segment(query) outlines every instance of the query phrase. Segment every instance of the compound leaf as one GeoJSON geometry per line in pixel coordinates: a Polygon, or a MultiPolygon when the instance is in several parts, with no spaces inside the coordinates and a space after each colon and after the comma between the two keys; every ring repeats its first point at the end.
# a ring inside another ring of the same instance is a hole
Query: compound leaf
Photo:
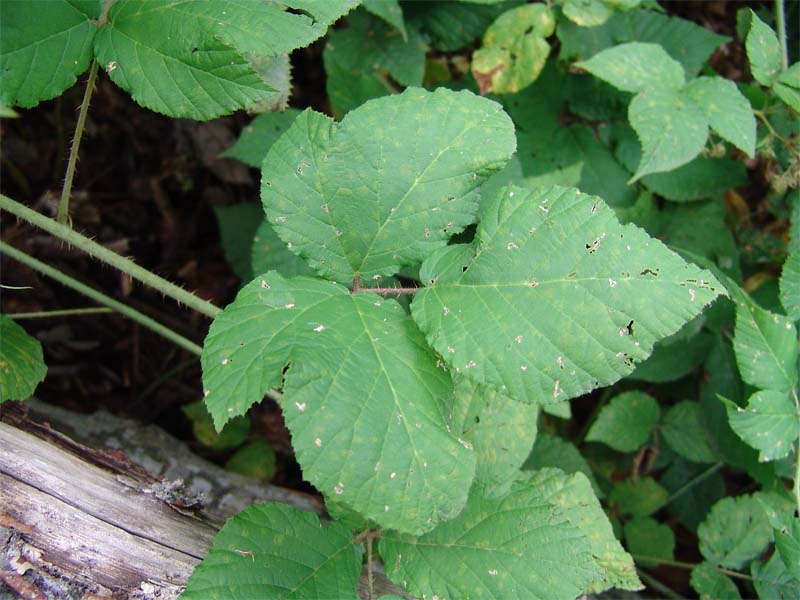
{"type": "Polygon", "coordinates": [[[601,25],[607,21],[614,13],[613,9],[608,4],[602,0],[564,0],[563,7],[563,11],[565,16],[578,25],[584,27],[593,27],[601,25]]]}
{"type": "Polygon", "coordinates": [[[253,276],[250,257],[253,239],[260,222],[264,220],[263,209],[258,203],[242,203],[237,205],[227,206],[214,206],[214,212],[218,223],[222,245],[227,261],[233,270],[243,282],[249,281],[253,276]]]}
{"type": "Polygon", "coordinates": [[[784,530],[774,530],[776,547],[789,573],[795,578],[800,580],[800,518],[794,517],[790,521],[784,530]]]}
{"type": "Polygon", "coordinates": [[[483,47],[472,54],[472,71],[482,93],[515,93],[531,84],[541,73],[551,49],[546,39],[555,32],[555,19],[550,8],[542,4],[527,4],[509,10],[496,19],[485,32],[483,39],[483,47]]]}
{"type": "Polygon", "coordinates": [[[743,293],[737,292],[736,322],[734,332],[734,347],[737,363],[743,380],[748,383],[761,389],[788,392],[794,388],[798,380],[797,364],[798,358],[797,330],[791,319],[767,311],[759,307],[743,293]]]}
{"type": "Polygon", "coordinates": [[[683,67],[675,60],[658,44],[632,42],[618,45],[595,54],[589,60],[576,63],[576,66],[588,71],[594,75],[621,90],[634,93],[652,89],[677,90],[684,86],[685,78],[683,67]]]}
{"type": "Polygon", "coordinates": [[[0,71],[2,75],[2,85],[0,89],[0,103],[28,108],[35,106],[41,101],[54,98],[73,85],[77,77],[87,69],[92,58],[92,42],[97,28],[91,21],[98,14],[98,3],[93,0],[54,0],[47,3],[46,7],[36,2],[3,2],[0,6],[0,71]]]}
{"type": "Polygon", "coordinates": [[[434,530],[417,538],[388,531],[382,533],[379,549],[389,577],[417,597],[437,595],[448,598],[466,598],[479,593],[480,597],[500,600],[527,599],[555,600],[560,598],[573,600],[601,575],[592,555],[590,543],[583,531],[571,521],[566,511],[555,505],[542,485],[532,480],[516,482],[510,493],[502,498],[487,498],[480,486],[475,486],[464,509],[458,517],[441,524],[434,530]]]}
{"type": "Polygon", "coordinates": [[[759,460],[764,461],[776,460],[787,456],[792,450],[792,446],[800,434],[800,418],[788,393],[769,390],[762,390],[750,396],[746,409],[739,407],[735,403],[725,400],[728,417],[732,429],[748,444],[759,451],[759,460]]]}
{"type": "Polygon", "coordinates": [[[779,75],[777,81],[773,83],[773,90],[778,97],[785,103],[796,111],[800,113],[800,63],[795,63],[779,75]]]}
{"type": "Polygon", "coordinates": [[[632,560],[615,537],[610,523],[594,493],[589,478],[579,473],[567,476],[556,469],[545,469],[531,475],[531,481],[542,488],[548,496],[551,502],[563,510],[568,519],[582,531],[589,541],[591,552],[602,575],[593,581],[586,591],[596,593],[612,588],[634,590],[643,588],[639,580],[632,560]]]}
{"type": "Polygon", "coordinates": [[[734,569],[739,569],[759,555],[772,538],[772,530],[763,509],[754,496],[725,497],[715,504],[705,521],[698,528],[699,548],[702,555],[712,564],[734,569]]]}
{"type": "Polygon", "coordinates": [[[382,19],[387,23],[393,26],[401,35],[404,41],[408,39],[408,35],[405,26],[402,9],[397,0],[364,0],[363,7],[369,12],[382,19]]]}
{"type": "Polygon", "coordinates": [[[750,10],[750,28],[746,38],[746,50],[752,74],[755,79],[764,86],[771,86],[781,71],[781,53],[779,41],[774,31],[758,17],[756,13],[750,10]]]}
{"type": "Polygon", "coordinates": [[[245,286],[234,301],[213,322],[201,356],[207,405],[217,428],[261,399],[268,389],[284,386],[282,407],[305,478],[323,492],[383,526],[417,534],[430,529],[440,520],[450,518],[461,510],[474,475],[475,459],[469,445],[448,432],[443,418],[445,403],[453,393],[450,377],[440,368],[418,329],[397,302],[366,293],[350,294],[344,287],[327,281],[302,277],[287,279],[272,271],[245,286]]]}
{"type": "MultiPolygon", "coordinates": [[[[667,525],[648,517],[636,517],[625,524],[624,529],[626,545],[632,554],[652,557],[669,561],[674,560],[675,535],[672,529],[667,525]]],[[[644,559],[639,559],[642,564],[653,564],[644,559]]]]}
{"type": "Polygon", "coordinates": [[[730,142],[749,156],[753,158],[755,152],[756,132],[756,123],[750,103],[740,91],[734,82],[720,77],[700,77],[686,84],[685,94],[697,104],[705,116],[710,127],[714,130],[724,139],[730,142]]]}
{"type": "MultiPolygon", "coordinates": [[[[675,453],[690,461],[698,463],[708,463],[715,462],[719,458],[712,448],[710,443],[707,425],[703,417],[703,411],[701,406],[698,402],[690,401],[682,401],[671,407],[664,418],[660,431],[665,441],[675,453]]],[[[676,348],[674,352],[680,352],[676,348]]]]}
{"type": "Polygon", "coordinates": [[[451,429],[461,433],[462,437],[474,447],[476,456],[476,481],[484,486],[486,496],[498,496],[506,493],[528,455],[536,439],[538,411],[537,405],[520,403],[490,388],[478,385],[463,377],[458,377],[455,383],[455,395],[452,409],[451,429]]]}
{"type": "Polygon", "coordinates": [[[402,94],[376,99],[351,112],[338,125],[322,114],[307,111],[298,117],[290,129],[271,148],[263,165],[262,198],[269,220],[292,251],[307,259],[317,272],[336,281],[351,282],[356,274],[365,280],[378,279],[397,273],[401,266],[418,264],[433,250],[444,245],[449,237],[473,221],[479,199],[478,187],[490,174],[499,171],[515,150],[514,125],[498,104],[468,92],[454,92],[439,87],[434,93],[411,87],[402,94]]]}
{"type": "Polygon", "coordinates": [[[8,315],[0,315],[0,403],[10,400],[24,400],[31,396],[40,382],[44,379],[47,369],[43,359],[42,347],[39,341],[30,335],[8,315]]]}
{"type": "Polygon", "coordinates": [[[609,385],[633,370],[635,363],[647,357],[656,341],[676,331],[719,294],[714,277],[687,263],[633,225],[620,226],[612,210],[601,200],[571,189],[556,186],[533,191],[516,187],[502,188],[484,212],[472,245],[452,245],[433,254],[421,267],[421,281],[432,284],[416,293],[411,306],[412,316],[451,369],[478,383],[491,386],[517,400],[543,404],[563,401],[603,385],[609,385]]]}
{"type": "Polygon", "coordinates": [[[326,598],[357,599],[356,584],[360,575],[363,550],[360,545],[353,544],[351,531],[344,525],[332,521],[324,528],[315,514],[300,511],[282,503],[254,504],[228,521],[216,537],[208,553],[189,578],[182,600],[251,600],[255,598],[294,599],[326,598]]]}
{"type": "Polygon", "coordinates": [[[788,569],[776,551],[767,562],[753,561],[750,566],[754,580],[753,584],[760,598],[768,598],[776,600],[792,600],[800,596],[800,582],[788,569]]]}
{"type": "Polygon", "coordinates": [[[525,470],[536,470],[548,467],[557,468],[568,474],[580,472],[588,478],[597,496],[602,498],[602,491],[596,481],[591,468],[576,446],[570,442],[556,435],[538,432],[533,449],[521,468],[525,470]]]}
{"type": "Polygon", "coordinates": [[[336,0],[314,3],[307,0],[288,0],[282,4],[309,14],[292,14],[276,3],[257,3],[246,0],[231,0],[222,4],[208,1],[187,2],[176,0],[154,2],[139,0],[118,0],[112,5],[107,23],[98,30],[94,45],[97,58],[114,82],[127,91],[143,106],[170,116],[207,120],[255,104],[272,104],[277,93],[257,72],[244,55],[278,55],[306,45],[324,34],[329,24],[357,4],[359,0],[336,0]]]}
{"type": "Polygon", "coordinates": [[[668,491],[651,477],[645,477],[637,480],[627,479],[616,484],[609,495],[609,501],[612,505],[616,504],[619,512],[625,514],[630,514],[636,517],[645,517],[654,513],[666,504],[669,496],[668,491]]]}
{"type": "Polygon", "coordinates": [[[674,169],[689,162],[702,151],[708,136],[708,125],[704,114],[696,104],[681,93],[666,89],[651,88],[637,95],[630,103],[628,114],[631,125],[639,137],[642,147],[642,159],[631,182],[635,181],[645,175],[674,169]]]}
{"type": "Polygon", "coordinates": [[[631,391],[621,393],[613,398],[608,405],[603,407],[586,435],[586,441],[596,441],[601,442],[621,452],[633,452],[646,442],[660,417],[660,410],[656,401],[652,396],[640,391],[631,391]]]}
{"type": "Polygon", "coordinates": [[[433,1],[405,3],[403,7],[409,24],[413,27],[426,33],[430,39],[431,46],[437,50],[449,52],[461,49],[483,33],[486,29],[507,7],[496,3],[483,5],[465,2],[454,2],[450,0],[431,0],[433,1]]]}

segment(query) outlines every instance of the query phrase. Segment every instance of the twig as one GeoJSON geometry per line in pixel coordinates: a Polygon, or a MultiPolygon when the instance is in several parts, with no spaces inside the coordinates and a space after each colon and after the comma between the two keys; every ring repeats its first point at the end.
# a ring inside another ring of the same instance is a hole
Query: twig
{"type": "Polygon", "coordinates": [[[78,316],[100,314],[109,314],[114,313],[112,309],[105,307],[86,307],[88,308],[65,309],[60,310],[42,311],[26,312],[22,313],[8,314],[12,319],[17,320],[71,316],[78,316]]]}

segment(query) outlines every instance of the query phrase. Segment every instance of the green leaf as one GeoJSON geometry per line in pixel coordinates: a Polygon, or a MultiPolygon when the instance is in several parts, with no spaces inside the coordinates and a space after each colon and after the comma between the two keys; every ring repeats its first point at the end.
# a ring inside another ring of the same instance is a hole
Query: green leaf
{"type": "Polygon", "coordinates": [[[767,562],[755,561],[751,562],[751,573],[754,579],[753,584],[760,598],[774,600],[793,600],[800,596],[800,580],[793,576],[781,559],[777,552],[767,562]]]}
{"type": "Polygon", "coordinates": [[[692,569],[690,581],[693,589],[697,592],[701,600],[737,600],[741,598],[739,591],[735,583],[727,576],[719,572],[713,563],[705,561],[692,569]]]}
{"type": "Polygon", "coordinates": [[[615,13],[604,25],[588,28],[582,27],[565,20],[560,20],[557,34],[561,42],[559,60],[566,63],[592,56],[605,49],[626,42],[644,42],[660,45],[673,58],[681,63],[686,71],[693,74],[699,72],[714,50],[730,38],[716,34],[706,28],[687,20],[642,8],[623,13],[615,13]]]}
{"type": "Polygon", "coordinates": [[[281,112],[269,112],[255,117],[251,123],[244,128],[235,145],[222,153],[222,157],[237,159],[252,167],[260,168],[263,161],[270,147],[291,125],[301,111],[291,108],[281,112]]]}
{"type": "Polygon", "coordinates": [[[250,420],[245,416],[238,416],[227,422],[219,433],[215,430],[212,418],[202,401],[197,401],[181,407],[182,412],[191,422],[194,436],[203,445],[216,450],[224,450],[238,447],[245,442],[250,430],[250,420]]]}
{"type": "Polygon", "coordinates": [[[484,385],[490,385],[518,400],[543,404],[563,401],[620,379],[649,354],[656,340],[672,333],[693,317],[718,294],[713,276],[690,265],[633,225],[621,226],[611,210],[600,199],[558,186],[534,191],[513,187],[502,189],[485,211],[472,245],[452,245],[433,254],[422,266],[420,280],[435,283],[417,292],[411,306],[412,315],[451,370],[484,385]]]}
{"type": "Polygon", "coordinates": [[[682,88],[685,82],[684,70],[680,63],[675,60],[658,44],[632,42],[618,45],[595,54],[589,60],[578,62],[575,66],[580,67],[621,90],[635,93],[649,90],[676,91],[682,88]]]}
{"type": "Polygon", "coordinates": [[[550,498],[541,485],[533,481],[517,482],[509,494],[502,498],[486,498],[478,485],[472,489],[468,503],[458,517],[441,524],[434,530],[418,538],[387,531],[382,533],[379,549],[389,577],[415,596],[468,597],[480,590],[480,597],[495,599],[521,598],[555,600],[560,598],[572,600],[583,592],[601,574],[592,557],[590,544],[586,536],[550,498]]]}
{"type": "Polygon", "coordinates": [[[743,380],[748,383],[761,389],[788,392],[796,386],[798,379],[798,357],[797,330],[791,319],[765,311],[740,292],[737,294],[736,321],[734,333],[734,346],[738,366],[743,380]]]}
{"type": "Polygon", "coordinates": [[[334,521],[324,528],[315,514],[299,511],[287,505],[278,503],[254,504],[228,521],[216,537],[206,557],[196,568],[188,581],[181,600],[251,600],[255,598],[293,599],[316,598],[358,599],[356,584],[360,575],[363,550],[361,545],[352,544],[352,534],[347,528],[334,521]]]}
{"type": "Polygon", "coordinates": [[[43,359],[43,353],[41,344],[37,339],[31,336],[9,316],[0,314],[0,403],[10,400],[25,400],[33,394],[37,386],[45,377],[47,369],[43,359]]]}
{"type": "Polygon", "coordinates": [[[699,550],[710,563],[732,569],[740,569],[751,560],[759,555],[771,540],[772,531],[764,511],[753,496],[725,497],[715,504],[705,521],[698,527],[699,550]]]}
{"type": "Polygon", "coordinates": [[[225,464],[226,470],[262,481],[270,481],[275,474],[276,466],[276,458],[275,453],[270,443],[265,440],[256,440],[238,449],[225,464]]]}
{"type": "Polygon", "coordinates": [[[790,318],[796,321],[800,320],[800,249],[795,249],[788,257],[783,266],[780,282],[780,295],[782,304],[790,318]]]}
{"type": "Polygon", "coordinates": [[[689,374],[699,365],[703,362],[713,341],[712,336],[706,332],[702,332],[688,339],[684,338],[676,341],[670,337],[656,344],[653,352],[649,358],[638,365],[632,374],[628,375],[627,379],[637,381],[644,381],[652,383],[662,383],[677,380],[689,374]]]}
{"type": "Polygon", "coordinates": [[[631,125],[636,132],[642,145],[642,159],[631,182],[635,181],[647,174],[671,170],[687,163],[699,154],[705,145],[708,135],[707,121],[703,113],[694,102],[671,90],[652,88],[637,95],[630,104],[628,114],[631,125]]]}
{"type": "MultiPolygon", "coordinates": [[[[250,250],[250,263],[253,273],[265,273],[274,270],[287,277],[299,275],[313,275],[313,271],[305,261],[290,251],[278,236],[273,227],[268,221],[262,220],[252,239],[252,246],[250,250]]],[[[263,207],[259,208],[263,218],[263,207]]]]}
{"type": "Polygon", "coordinates": [[[416,264],[473,221],[478,205],[478,186],[491,174],[501,169],[515,149],[513,124],[498,104],[467,92],[454,92],[441,88],[433,92],[410,88],[401,94],[372,101],[349,113],[339,125],[320,113],[305,111],[272,147],[264,163],[262,198],[269,219],[282,239],[321,274],[337,281],[351,282],[356,274],[369,281],[392,275],[403,266],[416,264]]]}
{"type": "Polygon", "coordinates": [[[790,575],[796,579],[800,580],[800,518],[794,517],[791,521],[790,527],[786,531],[774,530],[776,548],[790,575]]]}
{"type": "Polygon", "coordinates": [[[704,519],[715,502],[726,495],[725,482],[720,473],[719,465],[712,466],[689,463],[679,457],[675,457],[668,468],[660,478],[660,482],[669,492],[673,498],[667,506],[669,513],[674,516],[689,530],[694,534],[699,525],[704,519]],[[680,495],[674,496],[680,490],[680,495]]]}
{"type": "Polygon", "coordinates": [[[628,479],[616,484],[609,495],[609,502],[612,506],[616,503],[619,513],[630,514],[636,517],[646,517],[657,511],[666,504],[668,497],[668,492],[650,476],[635,481],[628,479]]]}
{"type": "Polygon", "coordinates": [[[405,26],[402,9],[397,0],[364,0],[363,6],[367,11],[380,18],[393,27],[400,33],[404,41],[408,40],[408,35],[405,26]]]}
{"type": "MultiPolygon", "coordinates": [[[[667,525],[660,523],[649,517],[637,517],[626,523],[624,527],[626,546],[633,555],[641,555],[669,561],[674,560],[675,536],[671,528],[667,525]]],[[[655,565],[659,563],[636,557],[637,561],[643,565],[655,565]]]]}
{"type": "Polygon", "coordinates": [[[276,3],[255,3],[244,0],[237,0],[224,3],[167,1],[158,3],[139,0],[116,0],[109,13],[109,22],[98,29],[94,44],[95,54],[114,82],[127,91],[143,106],[170,116],[207,120],[258,103],[271,104],[275,99],[275,91],[259,75],[244,54],[272,55],[283,54],[308,44],[324,34],[329,24],[357,4],[359,0],[333,0],[323,3],[309,3],[305,0],[287,0],[284,4],[309,14],[292,14],[276,3]]]}
{"type": "Polygon", "coordinates": [[[245,57],[262,80],[273,89],[271,97],[266,101],[261,100],[244,107],[247,112],[253,114],[258,114],[269,112],[286,111],[292,90],[291,65],[288,54],[268,55],[249,53],[243,53],[245,57]]]}
{"type": "Polygon", "coordinates": [[[656,400],[650,395],[638,391],[622,392],[613,398],[608,405],[603,407],[588,432],[585,440],[601,442],[621,452],[633,452],[646,442],[660,417],[660,411],[656,400]]]}
{"type": "Polygon", "coordinates": [[[675,453],[692,462],[705,463],[716,462],[719,458],[711,447],[702,408],[698,402],[690,401],[683,401],[672,406],[664,417],[660,432],[664,440],[675,453]]]}
{"type": "Polygon", "coordinates": [[[699,156],[687,163],[669,172],[655,173],[646,176],[641,180],[646,188],[668,200],[679,202],[695,201],[711,197],[734,187],[745,185],[748,181],[746,168],[741,161],[722,158],[718,159],[699,156]]]}
{"type": "Polygon", "coordinates": [[[710,127],[714,130],[724,139],[728,141],[752,158],[755,154],[756,130],[756,121],[749,101],[739,90],[735,83],[729,80],[718,77],[700,77],[689,82],[685,88],[685,94],[697,104],[705,116],[710,127]]]}
{"type": "Polygon", "coordinates": [[[483,33],[490,24],[511,5],[517,2],[491,5],[478,5],[471,3],[448,0],[432,0],[434,1],[405,3],[403,8],[407,17],[406,21],[414,28],[426,33],[430,38],[430,44],[434,49],[446,52],[459,50],[469,44],[483,33]]]}
{"type": "Polygon", "coordinates": [[[438,521],[456,516],[463,506],[474,474],[475,458],[468,444],[446,431],[443,401],[452,394],[452,383],[426,345],[423,336],[397,302],[366,293],[351,294],[343,286],[312,278],[287,279],[271,271],[245,286],[234,301],[213,321],[201,356],[206,403],[218,427],[262,399],[268,389],[283,386],[282,409],[304,477],[324,493],[384,526],[418,534],[432,528],[438,521]]]}
{"type": "Polygon", "coordinates": [[[404,40],[392,26],[362,11],[356,11],[347,17],[348,28],[333,30],[328,38],[323,57],[327,76],[326,85],[334,116],[338,118],[372,98],[392,93],[392,86],[387,79],[387,75],[402,86],[418,86],[422,84],[425,64],[425,45],[417,30],[410,29],[408,39],[404,40]]]}
{"type": "Polygon", "coordinates": [[[777,81],[773,83],[773,90],[780,99],[795,111],[800,112],[800,63],[796,63],[780,74],[777,81]]]}
{"type": "Polygon", "coordinates": [[[725,401],[728,416],[732,429],[747,443],[759,451],[759,461],[768,461],[784,458],[792,451],[792,446],[800,434],[800,418],[788,392],[762,390],[750,396],[746,410],[729,401],[725,401]]]}
{"type": "Polygon", "coordinates": [[[74,84],[78,76],[88,68],[92,58],[92,42],[97,28],[90,20],[98,16],[99,4],[93,0],[51,0],[46,6],[33,2],[3,2],[0,6],[0,71],[2,75],[2,85],[0,89],[0,103],[28,108],[35,106],[41,101],[56,97],[74,84]]]}
{"type": "Polygon", "coordinates": [[[487,496],[499,496],[507,493],[514,478],[520,475],[520,468],[530,452],[536,438],[537,430],[538,406],[520,403],[491,389],[473,383],[463,377],[458,377],[455,384],[455,397],[452,408],[451,428],[474,447],[476,458],[476,481],[482,485],[487,496]]]}
{"type": "Polygon", "coordinates": [[[615,536],[609,521],[593,492],[589,479],[582,474],[576,474],[568,476],[555,469],[548,469],[532,474],[530,480],[544,490],[551,502],[563,510],[568,519],[582,531],[589,541],[591,552],[602,575],[593,581],[586,591],[597,593],[612,588],[634,590],[643,588],[636,573],[632,558],[626,553],[615,536]]]}
{"type": "Polygon", "coordinates": [[[472,54],[472,73],[479,85],[482,94],[489,92],[502,94],[515,93],[533,83],[542,71],[551,49],[546,39],[555,32],[555,19],[551,9],[543,4],[527,4],[505,12],[490,25],[483,37],[483,47],[472,54]]]}
{"type": "Polygon", "coordinates": [[[249,281],[253,276],[250,257],[253,240],[260,222],[264,221],[263,207],[256,203],[244,203],[230,206],[214,206],[214,212],[219,226],[222,245],[227,261],[235,273],[244,281],[249,281]]]}
{"type": "Polygon", "coordinates": [[[774,31],[760,19],[755,12],[750,11],[751,17],[750,28],[746,40],[746,50],[752,74],[755,79],[764,86],[771,86],[778,76],[781,70],[781,55],[780,44],[774,31]]]}
{"type": "Polygon", "coordinates": [[[548,467],[557,468],[568,474],[580,472],[588,478],[597,496],[602,498],[602,492],[594,477],[592,470],[586,460],[574,444],[555,435],[539,432],[533,449],[521,468],[525,470],[534,470],[544,469],[548,467]]]}
{"type": "Polygon", "coordinates": [[[595,27],[603,24],[613,15],[614,11],[602,0],[564,0],[563,7],[563,11],[565,16],[578,25],[584,27],[595,27]]]}

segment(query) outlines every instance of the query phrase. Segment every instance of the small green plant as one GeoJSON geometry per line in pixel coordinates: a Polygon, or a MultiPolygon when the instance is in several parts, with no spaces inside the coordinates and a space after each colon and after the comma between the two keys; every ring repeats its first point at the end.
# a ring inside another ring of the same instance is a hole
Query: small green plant
{"type": "MultiPolygon", "coordinates": [[[[223,311],[94,244],[67,227],[0,196],[1,206],[214,319],[202,349],[157,323],[0,242],[1,251],[142,322],[201,357],[204,403],[185,406],[200,439],[213,448],[239,447],[248,435],[247,411],[267,395],[280,404],[303,475],[324,497],[329,519],[274,503],[255,505],[229,520],[188,582],[183,598],[353,598],[365,561],[368,598],[375,598],[372,567],[379,558],[388,577],[407,593],[424,598],[570,598],[611,588],[640,589],[643,582],[661,595],[676,595],[647,571],[655,565],[686,569],[686,583],[702,598],[799,596],[800,414],[797,323],[800,318],[800,203],[798,199],[798,64],[789,65],[783,2],[775,2],[777,33],[749,8],[740,11],[737,26],[754,84],[721,78],[707,64],[713,50],[730,39],[654,9],[651,1],[621,0],[411,2],[358,0],[277,3],[119,0],[112,2],[55,2],[45,19],[31,19],[31,4],[2,3],[0,104],[26,107],[59,94],[89,67],[89,80],[60,208],[65,223],[77,146],[98,65],[140,104],[171,116],[208,119],[240,108],[260,113],[226,155],[261,170],[261,203],[216,208],[224,250],[244,286],[223,311]],[[285,108],[291,80],[287,53],[324,35],[329,25],[346,13],[342,26],[330,31],[322,54],[330,113],[285,108]],[[747,186],[757,170],[771,189],[757,215],[733,188],[747,186]],[[693,537],[702,562],[676,561],[675,523],[693,537]],[[571,398],[590,398],[590,414],[572,416],[571,398]]],[[[39,345],[5,315],[0,318],[0,400],[27,397],[45,374],[39,345]]],[[[231,469],[269,476],[271,449],[255,440],[231,458],[231,469]]]]}

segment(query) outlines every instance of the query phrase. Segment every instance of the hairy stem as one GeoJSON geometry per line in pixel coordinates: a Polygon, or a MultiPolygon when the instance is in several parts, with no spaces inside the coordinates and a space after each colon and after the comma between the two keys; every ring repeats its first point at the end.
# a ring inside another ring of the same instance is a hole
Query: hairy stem
{"type": "MultiPolygon", "coordinates": [[[[698,566],[698,564],[681,561],[666,559],[652,556],[636,554],[631,554],[634,560],[652,563],[686,569],[693,569],[698,566]]],[[[715,565],[715,569],[720,573],[736,578],[752,581],[753,577],[744,573],[728,569],[715,565]]]]}
{"type": "MultiPolygon", "coordinates": [[[[800,515],[800,435],[797,440],[796,455],[796,459],[793,487],[793,491],[795,498],[796,506],[798,511],[798,515],[800,515]]],[[[798,393],[796,388],[792,390],[792,395],[795,406],[796,415],[800,416],[800,398],[798,398],[798,393]]]]}
{"type": "Polygon", "coordinates": [[[199,356],[203,349],[198,345],[140,312],[94,289],[89,287],[56,269],[1,241],[0,242],[0,252],[22,263],[92,299],[128,317],[183,348],[199,356]]]}
{"type": "Polygon", "coordinates": [[[86,308],[66,309],[59,310],[41,311],[10,314],[8,316],[15,320],[72,316],[79,316],[99,314],[108,314],[113,313],[112,309],[104,307],[90,307],[86,308]]]}
{"type": "Polygon", "coordinates": [[[645,584],[664,596],[665,598],[669,598],[675,600],[684,600],[683,596],[679,595],[670,588],[645,572],[640,569],[636,569],[639,576],[645,583],[645,584]]]}
{"type": "Polygon", "coordinates": [[[784,3],[783,0],[774,0],[775,10],[775,14],[777,34],[781,50],[781,54],[782,70],[784,71],[789,67],[785,19],[784,3]]]}
{"type": "Polygon", "coordinates": [[[422,288],[416,287],[393,287],[389,288],[375,287],[363,287],[361,277],[357,275],[354,278],[352,285],[352,293],[374,293],[380,295],[408,295],[417,293],[422,288]]]}
{"type": "Polygon", "coordinates": [[[693,478],[673,493],[670,496],[667,500],[666,504],[669,504],[679,498],[695,486],[704,481],[712,475],[724,467],[724,463],[719,462],[711,466],[707,469],[693,478]]]}
{"type": "Polygon", "coordinates": [[[93,59],[90,67],[88,79],[75,130],[70,151],[64,183],[57,213],[57,221],[65,226],[68,222],[69,218],[69,204],[74,174],[76,167],[80,144],[85,125],[86,117],[88,110],[98,71],[98,65],[97,61],[93,59]]]}
{"type": "Polygon", "coordinates": [[[115,253],[70,228],[34,211],[0,193],[0,208],[35,226],[40,228],[72,245],[103,262],[112,266],[133,278],[159,291],[163,294],[211,318],[220,313],[221,309],[172,283],[137,265],[131,260],[115,253]]]}

